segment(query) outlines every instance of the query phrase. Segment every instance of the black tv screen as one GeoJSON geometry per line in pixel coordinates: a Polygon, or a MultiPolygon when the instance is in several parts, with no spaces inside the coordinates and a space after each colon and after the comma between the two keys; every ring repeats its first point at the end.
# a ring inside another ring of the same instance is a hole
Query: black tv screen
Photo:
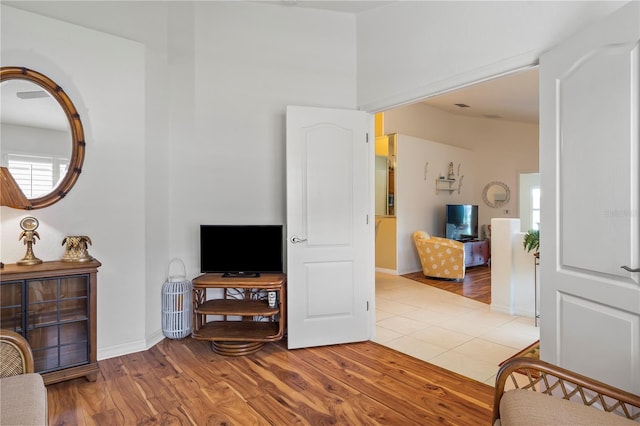
{"type": "Polygon", "coordinates": [[[446,215],[445,237],[451,239],[459,241],[466,241],[473,240],[478,238],[478,205],[452,204],[448,204],[446,206],[445,217],[446,215]]]}
{"type": "Polygon", "coordinates": [[[283,225],[200,225],[200,239],[201,273],[221,273],[229,275],[254,275],[262,273],[283,273],[283,225]]]}

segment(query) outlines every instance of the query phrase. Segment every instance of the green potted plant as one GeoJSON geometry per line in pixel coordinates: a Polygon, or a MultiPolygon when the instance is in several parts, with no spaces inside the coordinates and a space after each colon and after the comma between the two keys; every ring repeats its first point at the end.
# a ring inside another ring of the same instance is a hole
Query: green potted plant
{"type": "Polygon", "coordinates": [[[534,250],[537,256],[539,249],[539,230],[530,229],[524,236],[523,243],[523,247],[529,252],[534,250]]]}

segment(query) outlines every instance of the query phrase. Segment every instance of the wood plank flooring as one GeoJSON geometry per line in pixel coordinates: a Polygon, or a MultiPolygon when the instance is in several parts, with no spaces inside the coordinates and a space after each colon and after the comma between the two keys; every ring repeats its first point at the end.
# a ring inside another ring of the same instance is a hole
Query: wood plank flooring
{"type": "Polygon", "coordinates": [[[47,386],[50,425],[377,425],[467,425],[490,424],[493,388],[371,342],[292,350],[287,350],[284,342],[271,343],[255,354],[239,357],[225,357],[212,352],[208,343],[188,338],[179,340],[164,340],[149,350],[101,361],[98,381],[91,383],[82,378],[47,386]]]}
{"type": "Polygon", "coordinates": [[[401,275],[404,277],[435,287],[466,297],[488,304],[491,304],[491,268],[487,266],[477,266],[475,267],[467,268],[463,282],[452,280],[440,279],[425,277],[422,271],[401,275]]]}

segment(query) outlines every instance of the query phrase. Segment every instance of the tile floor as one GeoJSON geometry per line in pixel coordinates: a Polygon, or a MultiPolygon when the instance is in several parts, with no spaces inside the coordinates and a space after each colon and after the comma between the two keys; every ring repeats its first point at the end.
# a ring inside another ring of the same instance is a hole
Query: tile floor
{"type": "Polygon", "coordinates": [[[493,386],[499,363],[539,339],[539,329],[535,327],[533,318],[518,317],[491,311],[489,305],[395,275],[376,272],[376,342],[473,379],[493,386]]]}

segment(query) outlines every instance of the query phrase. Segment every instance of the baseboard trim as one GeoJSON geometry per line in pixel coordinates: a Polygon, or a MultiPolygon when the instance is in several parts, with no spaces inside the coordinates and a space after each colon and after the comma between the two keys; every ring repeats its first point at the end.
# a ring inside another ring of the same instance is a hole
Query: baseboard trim
{"type": "Polygon", "coordinates": [[[500,306],[502,305],[491,304],[490,306],[490,310],[493,311],[510,315],[514,315],[514,313],[512,310],[509,306],[500,306]]]}
{"type": "Polygon", "coordinates": [[[137,341],[106,347],[104,348],[98,348],[97,355],[97,360],[102,360],[138,352],[143,351],[147,349],[145,340],[139,340],[137,341]]]}
{"type": "Polygon", "coordinates": [[[144,340],[137,341],[123,344],[110,346],[105,348],[98,348],[97,359],[102,360],[134,353],[147,350],[163,340],[165,338],[161,330],[156,330],[144,340]]]}

